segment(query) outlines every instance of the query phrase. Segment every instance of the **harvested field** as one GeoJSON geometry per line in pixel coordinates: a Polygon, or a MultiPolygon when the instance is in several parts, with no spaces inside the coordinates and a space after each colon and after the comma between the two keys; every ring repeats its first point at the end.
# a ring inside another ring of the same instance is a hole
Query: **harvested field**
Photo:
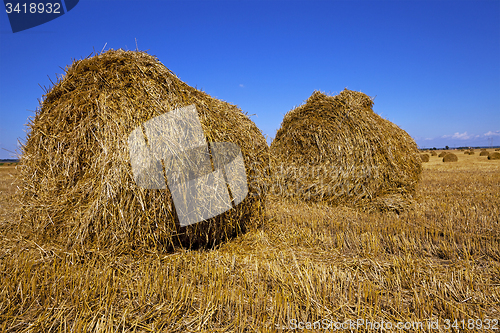
{"type": "Polygon", "coordinates": [[[172,253],[157,250],[118,253],[106,248],[83,252],[32,242],[30,235],[17,232],[16,206],[11,203],[16,184],[11,184],[18,173],[13,167],[0,167],[0,263],[1,267],[0,326],[5,332],[110,332],[190,331],[209,332],[275,331],[277,327],[292,327],[293,320],[314,322],[321,319],[336,321],[356,320],[417,322],[455,320],[498,318],[500,311],[500,244],[499,211],[500,160],[489,160],[466,154],[457,163],[443,163],[438,158],[425,164],[412,209],[398,214],[391,212],[364,213],[347,207],[289,202],[275,197],[268,197],[265,224],[212,250],[178,250],[172,253]]]}

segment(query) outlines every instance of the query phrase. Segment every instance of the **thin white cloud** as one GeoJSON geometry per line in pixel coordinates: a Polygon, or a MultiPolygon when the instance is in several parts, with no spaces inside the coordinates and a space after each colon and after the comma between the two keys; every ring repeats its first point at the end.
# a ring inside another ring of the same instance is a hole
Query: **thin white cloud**
{"type": "Polygon", "coordinates": [[[489,131],[483,135],[486,137],[493,136],[500,136],[500,131],[489,131]]]}
{"type": "Polygon", "coordinates": [[[472,135],[467,134],[467,132],[461,133],[457,132],[452,135],[443,135],[442,138],[450,138],[454,139],[465,140],[469,139],[473,137],[472,135]]]}
{"type": "Polygon", "coordinates": [[[239,84],[239,87],[244,88],[245,86],[243,84],[239,84]]]}

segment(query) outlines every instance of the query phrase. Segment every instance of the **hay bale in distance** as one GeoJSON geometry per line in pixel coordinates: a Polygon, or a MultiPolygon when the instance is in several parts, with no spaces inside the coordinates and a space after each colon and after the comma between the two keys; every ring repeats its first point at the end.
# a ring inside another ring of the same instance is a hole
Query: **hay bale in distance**
{"type": "Polygon", "coordinates": [[[467,153],[470,155],[474,155],[475,154],[474,150],[471,150],[467,153]]]}
{"type": "Polygon", "coordinates": [[[446,154],[443,158],[443,162],[456,162],[458,161],[458,157],[453,153],[450,153],[446,154]]]}
{"type": "Polygon", "coordinates": [[[469,155],[471,153],[468,151],[464,151],[464,155],[465,154],[469,155]]]}
{"type": "Polygon", "coordinates": [[[437,156],[439,157],[443,157],[449,152],[444,151],[442,152],[437,156]]]}
{"type": "Polygon", "coordinates": [[[493,152],[488,155],[488,160],[496,160],[500,159],[500,152],[493,152]]]}
{"type": "Polygon", "coordinates": [[[489,154],[489,152],[485,150],[484,150],[480,152],[479,156],[488,156],[489,154]]]}
{"type": "Polygon", "coordinates": [[[430,156],[429,158],[429,154],[420,154],[420,155],[422,162],[429,162],[430,156]]]}
{"type": "Polygon", "coordinates": [[[496,148],[495,151],[500,151],[500,148],[496,148]]]}
{"type": "Polygon", "coordinates": [[[70,248],[104,248],[126,251],[133,249],[168,249],[178,246],[198,246],[217,243],[240,233],[258,221],[264,199],[263,184],[251,176],[269,167],[269,150],[265,138],[252,121],[236,106],[216,99],[187,85],[153,56],[137,51],[110,50],[93,57],[73,62],[64,75],[46,94],[34,119],[29,126],[29,132],[21,160],[22,190],[20,196],[23,223],[32,227],[32,232],[45,240],[52,239],[64,243],[70,248]],[[129,155],[128,138],[131,132],[148,120],[181,107],[195,105],[207,142],[232,142],[240,147],[249,181],[248,194],[242,203],[214,218],[184,227],[179,225],[170,191],[166,189],[144,189],[135,183],[129,155]]]}
{"type": "Polygon", "coordinates": [[[434,151],[432,151],[431,154],[431,156],[437,156],[437,153],[434,151]]]}
{"type": "Polygon", "coordinates": [[[271,145],[271,152],[273,156],[273,175],[275,182],[272,192],[284,197],[333,204],[344,204],[359,207],[365,210],[380,209],[389,209],[400,210],[406,207],[413,194],[421,172],[421,161],[416,143],[404,130],[373,112],[372,108],[373,102],[366,94],[345,89],[337,96],[328,96],[318,91],[314,92],[305,103],[287,113],[271,145]]]}

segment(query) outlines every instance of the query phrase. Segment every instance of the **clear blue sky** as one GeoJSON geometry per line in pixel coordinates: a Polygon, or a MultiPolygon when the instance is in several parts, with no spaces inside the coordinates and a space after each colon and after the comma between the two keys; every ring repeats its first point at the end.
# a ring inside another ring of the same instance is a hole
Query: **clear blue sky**
{"type": "Polygon", "coordinates": [[[264,133],[273,138],[285,113],[306,100],[315,89],[336,94],[345,88],[361,91],[375,98],[374,111],[406,130],[421,147],[500,144],[500,1],[253,1],[156,1],[80,0],[79,4],[67,14],[40,26],[13,34],[6,13],[0,14],[0,158],[9,158],[17,148],[17,139],[25,138],[25,122],[37,107],[43,92],[39,85],[50,86],[49,76],[53,81],[72,60],[86,57],[94,51],[111,48],[136,49],[135,39],[140,50],[147,50],[188,84],[203,90],[213,96],[237,105],[250,114],[255,114],[251,118],[264,133]]]}

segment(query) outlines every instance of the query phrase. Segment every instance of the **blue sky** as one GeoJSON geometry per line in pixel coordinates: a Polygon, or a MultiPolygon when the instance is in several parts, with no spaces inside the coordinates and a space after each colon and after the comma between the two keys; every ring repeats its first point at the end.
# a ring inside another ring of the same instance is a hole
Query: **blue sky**
{"type": "Polygon", "coordinates": [[[0,158],[10,158],[17,149],[17,140],[25,138],[25,124],[36,108],[43,92],[40,86],[50,86],[62,69],[76,59],[85,58],[93,52],[111,48],[136,49],[147,50],[188,84],[242,108],[266,135],[273,138],[285,113],[304,102],[315,89],[335,94],[346,88],[361,91],[375,98],[374,111],[407,131],[421,147],[500,145],[500,1],[284,1],[280,0],[258,1],[230,1],[80,0],[77,6],[65,15],[37,27],[13,34],[6,13],[0,15],[0,158]]]}

